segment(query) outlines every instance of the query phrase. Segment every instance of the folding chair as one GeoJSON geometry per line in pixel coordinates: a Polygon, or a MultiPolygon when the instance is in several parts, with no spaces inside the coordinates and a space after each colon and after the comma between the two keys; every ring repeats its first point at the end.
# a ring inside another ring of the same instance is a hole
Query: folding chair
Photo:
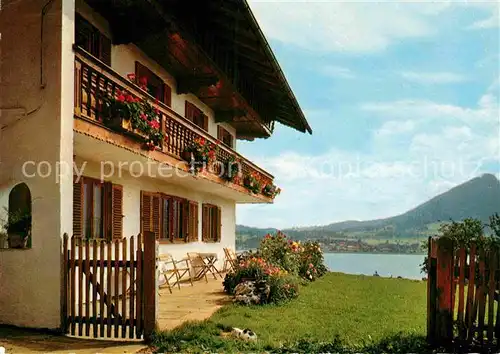
{"type": "Polygon", "coordinates": [[[228,248],[223,248],[225,256],[223,271],[226,272],[229,270],[236,271],[237,267],[237,258],[235,252],[228,248]]]}
{"type": "Polygon", "coordinates": [[[188,252],[187,255],[192,269],[193,269],[195,276],[196,279],[201,279],[199,278],[204,277],[207,283],[208,283],[207,273],[209,270],[207,265],[199,253],[188,252]]]}
{"type": "Polygon", "coordinates": [[[159,270],[159,277],[163,276],[165,283],[169,290],[172,294],[172,287],[177,285],[180,290],[180,281],[184,275],[188,274],[191,285],[193,285],[192,277],[188,261],[188,259],[176,260],[169,254],[163,254],[158,256],[159,270]],[[175,276],[175,280],[172,284],[171,281],[175,276]],[[177,265],[181,265],[180,267],[177,265]]]}

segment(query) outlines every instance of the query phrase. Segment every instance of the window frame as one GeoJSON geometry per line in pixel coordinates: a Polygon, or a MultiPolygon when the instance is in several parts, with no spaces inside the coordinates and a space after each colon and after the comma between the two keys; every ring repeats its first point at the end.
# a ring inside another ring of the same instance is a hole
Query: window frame
{"type": "Polygon", "coordinates": [[[208,115],[204,114],[202,110],[190,101],[186,100],[185,103],[185,118],[200,128],[208,132],[208,115]]]}
{"type": "Polygon", "coordinates": [[[75,17],[75,34],[74,41],[76,45],[89,53],[107,65],[111,67],[111,58],[112,42],[110,38],[105,35],[96,27],[82,15],[76,12],[75,17]],[[85,36],[86,42],[83,46],[78,40],[78,36],[85,36]]]}
{"type": "Polygon", "coordinates": [[[147,79],[148,92],[159,101],[170,107],[172,102],[172,91],[170,86],[160,77],[155,73],[147,66],[139,61],[135,61],[135,72],[136,80],[140,80],[141,77],[146,77],[147,79]],[[157,91],[152,93],[151,86],[155,87],[157,91]]]}
{"type": "Polygon", "coordinates": [[[218,125],[218,133],[217,137],[219,141],[220,141],[226,146],[232,149],[234,148],[234,137],[227,129],[220,125],[218,125]],[[225,140],[225,138],[229,138],[230,139],[230,143],[228,144],[225,140]]]}

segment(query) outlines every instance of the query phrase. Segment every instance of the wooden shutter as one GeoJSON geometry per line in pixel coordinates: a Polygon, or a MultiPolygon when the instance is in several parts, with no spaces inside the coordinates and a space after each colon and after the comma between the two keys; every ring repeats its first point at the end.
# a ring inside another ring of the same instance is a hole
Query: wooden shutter
{"type": "Polygon", "coordinates": [[[111,227],[112,231],[111,234],[113,239],[123,239],[123,189],[121,185],[112,185],[112,216],[111,227]]]}
{"type": "Polygon", "coordinates": [[[221,241],[221,236],[222,238],[221,231],[221,221],[222,223],[221,216],[221,209],[220,207],[216,207],[215,209],[216,215],[216,233],[214,239],[214,241],[219,242],[221,241]]]}
{"type": "Polygon", "coordinates": [[[203,203],[202,210],[202,241],[205,242],[208,240],[209,232],[209,206],[204,204],[203,203]]]}
{"type": "Polygon", "coordinates": [[[199,220],[198,213],[198,203],[193,201],[189,201],[189,213],[188,234],[186,242],[194,242],[198,241],[198,224],[199,220]]]}
{"type": "Polygon", "coordinates": [[[162,207],[161,199],[160,195],[156,194],[152,196],[152,230],[150,230],[154,232],[156,239],[159,239],[161,235],[161,219],[162,211],[161,213],[162,207]]]}
{"type": "Polygon", "coordinates": [[[183,238],[185,242],[188,242],[189,226],[189,209],[190,209],[188,201],[184,199],[179,203],[181,203],[182,213],[182,230],[181,230],[183,238]]]}
{"type": "Polygon", "coordinates": [[[203,124],[202,128],[206,131],[208,131],[208,116],[202,113],[202,124],[203,124]]]}
{"type": "Polygon", "coordinates": [[[169,107],[171,107],[171,88],[169,85],[165,84],[164,85],[164,98],[163,102],[169,107]]]}
{"type": "Polygon", "coordinates": [[[102,196],[103,204],[102,202],[103,232],[104,234],[100,236],[107,240],[111,240],[113,236],[112,222],[113,218],[113,188],[112,183],[108,182],[104,182],[102,190],[102,196]]]}
{"type": "Polygon", "coordinates": [[[74,179],[73,192],[73,235],[77,237],[83,237],[83,209],[84,205],[83,200],[84,199],[83,192],[83,182],[81,177],[78,181],[76,175],[74,179]]]}
{"type": "Polygon", "coordinates": [[[152,223],[152,194],[147,192],[141,191],[141,233],[143,234],[146,232],[151,231],[153,230],[152,223]]]}
{"type": "Polygon", "coordinates": [[[111,46],[112,48],[111,40],[105,36],[101,33],[99,33],[99,59],[109,66],[111,66],[111,46]]]}

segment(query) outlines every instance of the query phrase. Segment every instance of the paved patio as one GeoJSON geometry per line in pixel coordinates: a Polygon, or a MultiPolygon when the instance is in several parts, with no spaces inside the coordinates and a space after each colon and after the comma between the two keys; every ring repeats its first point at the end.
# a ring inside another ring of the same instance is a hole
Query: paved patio
{"type": "Polygon", "coordinates": [[[189,283],[181,284],[181,289],[176,288],[172,289],[172,295],[167,288],[160,289],[159,306],[159,319],[158,323],[161,330],[172,329],[187,321],[202,320],[209,318],[212,314],[224,305],[231,302],[231,298],[223,292],[222,278],[215,280],[210,276],[207,283],[203,280],[196,281],[192,287],[189,283]]]}

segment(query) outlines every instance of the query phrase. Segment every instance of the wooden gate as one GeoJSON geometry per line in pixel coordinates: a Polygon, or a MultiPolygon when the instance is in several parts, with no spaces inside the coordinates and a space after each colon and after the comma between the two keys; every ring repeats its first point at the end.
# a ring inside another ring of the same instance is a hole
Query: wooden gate
{"type": "Polygon", "coordinates": [[[450,239],[444,238],[435,239],[430,238],[428,251],[428,302],[427,335],[429,342],[437,346],[448,346],[452,345],[467,348],[478,347],[481,351],[498,347],[500,336],[500,308],[498,304],[500,287],[500,254],[498,245],[484,246],[484,242],[472,242],[467,246],[455,245],[450,239]]]}
{"type": "Polygon", "coordinates": [[[94,338],[148,339],[154,329],[156,310],[156,281],[156,248],[154,235],[146,235],[146,241],[140,236],[107,242],[103,240],[85,240],[74,236],[70,238],[65,234],[63,238],[63,271],[62,322],[63,332],[75,336],[94,338]]]}

